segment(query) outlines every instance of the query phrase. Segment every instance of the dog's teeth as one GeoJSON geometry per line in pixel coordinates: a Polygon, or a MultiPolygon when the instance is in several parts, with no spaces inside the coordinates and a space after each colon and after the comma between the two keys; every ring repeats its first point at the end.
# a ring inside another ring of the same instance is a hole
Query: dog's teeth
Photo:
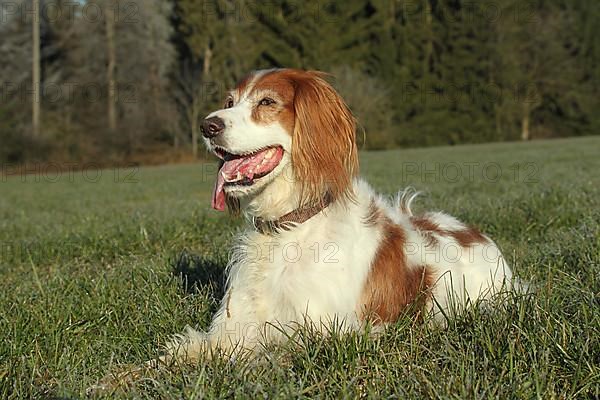
{"type": "Polygon", "coordinates": [[[273,157],[275,153],[275,150],[276,149],[272,148],[266,152],[264,159],[269,160],[273,157]]]}

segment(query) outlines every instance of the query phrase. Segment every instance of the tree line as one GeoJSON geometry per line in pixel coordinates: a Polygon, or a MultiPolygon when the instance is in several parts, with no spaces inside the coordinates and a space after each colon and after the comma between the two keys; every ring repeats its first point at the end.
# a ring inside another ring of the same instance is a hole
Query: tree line
{"type": "Polygon", "coordinates": [[[262,0],[0,0],[0,161],[17,163],[38,160],[90,160],[113,163],[138,157],[199,157],[199,121],[210,111],[219,106],[227,89],[250,70],[260,68],[293,67],[331,72],[333,82],[360,121],[358,137],[363,148],[370,149],[515,140],[594,134],[600,132],[600,26],[600,4],[595,0],[409,0],[262,0]]]}

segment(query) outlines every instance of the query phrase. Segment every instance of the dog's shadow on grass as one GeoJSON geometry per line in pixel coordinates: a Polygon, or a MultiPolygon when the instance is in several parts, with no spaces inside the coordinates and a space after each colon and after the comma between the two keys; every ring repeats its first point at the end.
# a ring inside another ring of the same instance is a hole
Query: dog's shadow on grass
{"type": "Polygon", "coordinates": [[[226,262],[199,256],[185,250],[176,257],[173,263],[173,274],[177,277],[181,277],[184,289],[187,293],[208,292],[208,294],[216,299],[220,299],[224,295],[225,285],[225,272],[226,262]]]}

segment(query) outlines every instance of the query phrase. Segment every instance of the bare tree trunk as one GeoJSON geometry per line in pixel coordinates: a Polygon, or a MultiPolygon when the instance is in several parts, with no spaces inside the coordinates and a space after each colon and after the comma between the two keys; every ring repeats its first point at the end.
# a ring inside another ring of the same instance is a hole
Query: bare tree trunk
{"type": "Polygon", "coordinates": [[[530,139],[530,109],[529,105],[526,100],[523,105],[523,111],[521,123],[521,140],[526,141],[530,139]]]}
{"type": "Polygon", "coordinates": [[[38,137],[40,132],[41,98],[40,92],[41,86],[41,63],[40,48],[41,44],[40,35],[40,4],[39,0],[33,0],[33,7],[34,12],[33,19],[33,52],[32,56],[33,62],[32,69],[33,67],[32,76],[33,93],[32,100],[32,116],[33,136],[38,137]]]}
{"type": "MultiPolygon", "coordinates": [[[[431,5],[430,0],[425,0],[425,18],[427,41],[425,47],[425,52],[423,62],[423,72],[422,70],[423,81],[425,85],[429,85],[429,75],[431,64],[431,58],[433,54],[433,38],[432,15],[432,9],[431,5]]],[[[424,105],[427,110],[428,107],[428,102],[426,101],[424,105]]],[[[428,86],[426,90],[429,90],[428,86]]]]}
{"type": "Polygon", "coordinates": [[[108,65],[107,66],[108,102],[108,122],[109,128],[112,132],[116,132],[117,128],[116,89],[116,80],[115,76],[116,62],[115,31],[114,7],[115,3],[111,1],[107,4],[105,16],[106,28],[107,52],[108,65]]]}
{"type": "Polygon", "coordinates": [[[205,79],[209,76],[211,67],[212,53],[212,51],[209,43],[207,43],[204,50],[203,69],[203,76],[205,79]]]}
{"type": "MultiPolygon", "coordinates": [[[[192,93],[191,117],[192,153],[195,159],[198,154],[198,145],[200,125],[200,121],[199,121],[201,105],[205,94],[203,92],[203,85],[200,85],[197,92],[192,93]]],[[[212,51],[210,48],[210,43],[207,43],[204,50],[203,67],[203,74],[202,78],[204,82],[208,81],[210,75],[212,55],[212,51]]]]}
{"type": "Polygon", "coordinates": [[[198,151],[198,122],[193,122],[192,125],[192,153],[195,159],[197,157],[198,151]]]}
{"type": "MultiPolygon", "coordinates": [[[[504,139],[504,135],[502,133],[502,113],[501,115],[502,107],[502,99],[499,95],[493,102],[494,121],[495,125],[495,130],[496,138],[504,139]]],[[[498,87],[495,80],[494,72],[492,70],[488,85],[491,88],[498,87]]]]}
{"type": "Polygon", "coordinates": [[[199,111],[200,99],[194,97],[191,110],[191,121],[192,149],[192,153],[195,159],[198,153],[199,127],[199,111]]]}
{"type": "Polygon", "coordinates": [[[496,102],[493,107],[494,108],[495,126],[496,137],[499,138],[503,138],[502,132],[501,121],[501,117],[500,106],[496,102]]]}

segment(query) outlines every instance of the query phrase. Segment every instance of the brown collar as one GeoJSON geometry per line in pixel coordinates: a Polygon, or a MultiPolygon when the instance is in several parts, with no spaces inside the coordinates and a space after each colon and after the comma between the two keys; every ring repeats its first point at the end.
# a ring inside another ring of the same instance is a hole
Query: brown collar
{"type": "Polygon", "coordinates": [[[321,202],[315,205],[296,209],[275,220],[268,220],[258,217],[253,217],[253,225],[256,231],[262,234],[268,235],[277,233],[281,231],[287,231],[291,229],[295,226],[305,222],[319,213],[329,206],[331,202],[330,197],[326,196],[321,202]]]}

